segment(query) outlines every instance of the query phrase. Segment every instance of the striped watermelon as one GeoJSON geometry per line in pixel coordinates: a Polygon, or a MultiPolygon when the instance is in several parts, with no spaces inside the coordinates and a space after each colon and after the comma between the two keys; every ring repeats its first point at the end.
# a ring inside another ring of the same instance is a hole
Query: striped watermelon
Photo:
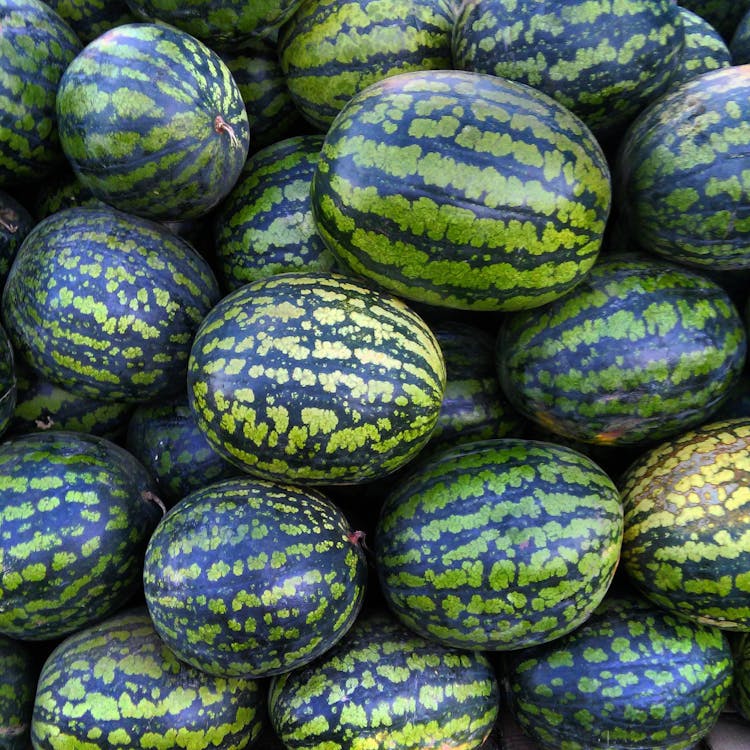
{"type": "Polygon", "coordinates": [[[252,746],[265,722],[265,687],[257,681],[245,678],[216,678],[180,662],[158,637],[144,606],[129,609],[93,626],[81,630],[63,640],[46,659],[40,674],[33,709],[31,734],[35,750],[59,750],[64,747],[85,750],[110,750],[114,748],[188,748],[195,750],[220,747],[224,750],[237,750],[252,746]]]}
{"type": "Polygon", "coordinates": [[[621,198],[618,204],[633,242],[645,250],[694,267],[716,270],[750,270],[750,183],[747,176],[750,172],[750,66],[731,66],[699,75],[674,88],[638,116],[623,138],[613,175],[621,198]]]}
{"type": "Polygon", "coordinates": [[[678,67],[670,81],[670,89],[698,75],[718,69],[727,67],[732,64],[732,56],[726,42],[715,28],[699,15],[681,6],[680,10],[685,36],[685,41],[678,67]]]}
{"type": "Polygon", "coordinates": [[[357,484],[392,473],[416,456],[428,440],[440,412],[446,379],[444,360],[439,345],[425,322],[400,300],[340,274],[299,272],[276,275],[245,285],[224,297],[205,317],[193,341],[188,374],[188,396],[198,424],[215,451],[247,472],[269,479],[311,484],[357,484]]]}
{"type": "Polygon", "coordinates": [[[745,13],[750,11],[750,0],[681,0],[680,5],[696,13],[708,21],[723,36],[725,40],[729,41],[745,13]]]}
{"type": "Polygon", "coordinates": [[[114,613],[140,591],[143,556],[148,540],[164,511],[149,474],[130,453],[106,439],[82,433],[56,431],[18,436],[0,444],[0,633],[26,642],[57,639],[114,613]]]}
{"type": "Polygon", "coordinates": [[[361,607],[366,581],[365,557],[341,510],[318,492],[241,476],[216,482],[188,495],[168,512],[152,535],[146,553],[143,578],[146,602],[157,633],[181,660],[213,675],[261,678],[299,668],[324,653],[350,629],[361,607]]]}
{"type": "Polygon", "coordinates": [[[421,462],[386,498],[376,527],[374,551],[377,573],[385,599],[400,621],[415,632],[447,646],[490,651],[514,650],[558,638],[582,624],[602,599],[612,580],[619,557],[623,528],[619,494],[611,479],[590,458],[563,446],[513,437],[463,444],[421,462]]]}
{"type": "Polygon", "coordinates": [[[607,597],[583,626],[557,641],[511,655],[507,674],[517,720],[540,750],[689,750],[710,732],[729,698],[733,677],[733,661],[730,643],[721,630],[683,620],[647,604],[639,597],[621,596],[607,597]]]}
{"type": "Polygon", "coordinates": [[[578,115],[603,140],[616,137],[641,108],[665,91],[678,65],[684,41],[682,21],[678,6],[671,0],[621,0],[615,3],[566,0],[541,6],[536,0],[465,0],[460,6],[454,30],[454,62],[457,68],[500,76],[533,86],[553,97],[578,115]]]}
{"type": "Polygon", "coordinates": [[[77,177],[96,197],[123,211],[152,218],[178,220],[206,215],[230,191],[241,170],[249,149],[248,117],[239,89],[219,55],[185,32],[162,24],[138,23],[117,26],[96,38],[70,62],[60,81],[56,102],[60,144],[77,177]]]}
{"type": "Polygon", "coordinates": [[[66,68],[81,50],[81,42],[67,23],[47,4],[38,0],[1,0],[0,5],[0,143],[0,188],[12,189],[19,184],[43,178],[65,162],[59,141],[55,107],[57,87],[66,68]]]}
{"type": "Polygon", "coordinates": [[[746,479],[750,470],[750,417],[707,423],[661,443],[644,454],[631,466],[621,482],[625,521],[621,566],[628,578],[646,598],[663,609],[677,615],[730,630],[750,632],[750,499],[746,479]]]}
{"type": "Polygon", "coordinates": [[[111,209],[73,208],[59,212],[38,223],[25,239],[12,266],[2,295],[2,315],[10,338],[20,358],[24,359],[35,371],[58,386],[92,398],[120,402],[136,402],[182,392],[191,340],[201,320],[219,297],[218,284],[208,263],[188,244],[159,224],[111,209]]]}
{"type": "Polygon", "coordinates": [[[329,652],[312,664],[272,679],[269,690],[269,714],[276,733],[288,750],[330,750],[341,748],[395,748],[402,750],[439,750],[446,747],[472,750],[479,747],[492,729],[499,707],[499,689],[492,666],[482,653],[447,648],[409,632],[390,617],[380,612],[364,614],[344,638],[329,652]]]}
{"type": "Polygon", "coordinates": [[[38,675],[36,660],[30,646],[22,642],[0,635],[0,749],[5,750],[28,750],[30,743],[30,726],[38,675]]]}
{"type": "Polygon", "coordinates": [[[578,118],[545,94],[495,76],[458,71],[419,71],[397,75],[375,83],[352,98],[329,129],[312,183],[312,211],[323,240],[346,267],[402,297],[435,306],[472,310],[512,310],[537,306],[559,297],[582,280],[596,259],[609,212],[611,195],[609,169],[597,142],[578,118]]]}
{"type": "Polygon", "coordinates": [[[245,284],[275,274],[293,271],[331,271],[335,264],[335,259],[317,232],[313,218],[310,200],[310,185],[323,141],[323,135],[312,134],[283,139],[260,150],[250,157],[238,181],[221,206],[216,216],[214,250],[222,286],[228,293],[245,284]]]}
{"type": "Polygon", "coordinates": [[[293,101],[306,120],[322,132],[327,131],[336,116],[351,97],[374,82],[407,71],[452,68],[451,43],[455,10],[451,0],[383,0],[373,3],[366,0],[303,0],[289,20],[281,27],[277,43],[280,64],[293,101]]]}
{"type": "Polygon", "coordinates": [[[132,22],[136,20],[130,11],[125,0],[45,0],[47,5],[53,8],[71,27],[83,43],[87,44],[114,26],[132,22]]]}
{"type": "Polygon", "coordinates": [[[613,255],[602,259],[576,289],[545,307],[507,315],[497,341],[497,360],[501,384],[512,404],[523,416],[561,436],[591,444],[630,445],[653,443],[702,422],[720,407],[744,368],[747,337],[741,315],[724,289],[704,276],[664,261],[632,255],[613,255]]]}
{"type": "Polygon", "coordinates": [[[732,688],[732,704],[743,720],[750,721],[750,634],[742,634],[736,644],[735,651],[735,661],[734,678],[732,688]]]}

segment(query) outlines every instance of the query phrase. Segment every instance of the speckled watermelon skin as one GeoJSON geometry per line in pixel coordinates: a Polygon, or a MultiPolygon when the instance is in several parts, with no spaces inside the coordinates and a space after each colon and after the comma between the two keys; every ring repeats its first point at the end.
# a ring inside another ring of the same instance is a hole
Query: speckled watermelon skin
{"type": "Polygon", "coordinates": [[[60,638],[114,613],[140,591],[143,559],[148,539],[164,513],[149,474],[130,453],[106,439],[82,433],[57,431],[28,434],[0,442],[0,633],[24,641],[47,641],[60,638]]]}
{"type": "Polygon", "coordinates": [[[621,480],[625,522],[621,568],[640,593],[653,604],[682,617],[733,631],[750,632],[750,551],[748,513],[750,506],[745,478],[750,470],[750,417],[740,417],[705,424],[663,442],[646,452],[633,463],[621,480]]]}
{"type": "Polygon", "coordinates": [[[602,259],[576,289],[545,307],[513,314],[504,320],[497,341],[497,362],[500,382],[512,405],[528,419],[563,437],[595,445],[648,445],[690,428],[709,418],[721,405],[743,370],[748,344],[743,320],[726,290],[703,275],[656,258],[619,253],[602,259]]]}
{"type": "Polygon", "coordinates": [[[733,660],[730,642],[719,629],[686,621],[649,604],[639,597],[607,596],[588,621],[578,629],[557,641],[511,655],[507,673],[515,717],[540,750],[627,750],[687,750],[706,737],[715,724],[730,695],[733,676],[733,660]]]}
{"type": "Polygon", "coordinates": [[[81,50],[81,42],[67,23],[47,4],[38,0],[3,0],[0,4],[0,144],[0,187],[11,191],[19,185],[43,178],[62,165],[65,161],[59,140],[55,105],[58,85],[67,67],[81,50]]]}
{"type": "Polygon", "coordinates": [[[198,425],[216,451],[244,471],[274,481],[309,484],[359,484],[393,473],[414,458],[427,442],[440,412],[445,385],[445,365],[440,347],[425,321],[401,300],[339,273],[284,273],[244,285],[223,298],[205,317],[193,341],[188,372],[188,397],[198,425]]]}
{"type": "Polygon", "coordinates": [[[680,8],[685,36],[685,41],[678,66],[670,81],[670,88],[677,86],[701,74],[730,66],[733,62],[731,53],[726,42],[715,28],[707,21],[697,14],[681,6],[680,8]]]}
{"type": "Polygon", "coordinates": [[[124,0],[46,0],[46,4],[53,8],[72,28],[82,43],[87,44],[114,26],[130,23],[136,20],[124,0]]]}
{"type": "Polygon", "coordinates": [[[3,291],[1,306],[6,331],[17,353],[33,370],[61,387],[97,399],[132,403],[166,396],[182,390],[192,338],[200,322],[220,296],[217,280],[207,261],[187,243],[160,224],[109,208],[73,208],[55,213],[37,224],[25,239],[16,256],[3,291]]]}
{"type": "Polygon", "coordinates": [[[312,208],[319,234],[345,267],[405,299],[444,308],[484,311],[507,311],[538,306],[557,298],[576,285],[591,268],[599,252],[611,202],[610,171],[599,144],[584,123],[541,91],[494,76],[462,71],[416,71],[397,75],[372,84],[351,98],[327,132],[312,184],[312,208]]]}
{"type": "Polygon", "coordinates": [[[478,748],[489,734],[499,711],[499,689],[493,668],[484,654],[447,648],[410,632],[385,613],[375,611],[364,614],[341,641],[315,663],[272,679],[269,689],[269,713],[275,732],[289,750],[327,750],[331,748],[350,748],[354,750],[376,747],[410,750],[436,750],[447,747],[471,750],[478,748]]]}
{"type": "Polygon", "coordinates": [[[181,660],[213,675],[261,678],[296,669],[318,657],[342,637],[354,623],[363,601],[367,566],[357,538],[340,509],[318,492],[241,476],[216,482],[187,496],[169,511],[150,538],[144,565],[144,594],[156,631],[181,660]]]}
{"type": "Polygon", "coordinates": [[[183,220],[207,215],[231,189],[243,166],[250,145],[247,113],[239,90],[229,70],[218,54],[190,35],[171,26],[154,23],[134,23],[115,27],[96,38],[70,62],[60,80],[56,101],[60,145],[79,180],[104,202],[129,213],[161,220],[183,220]]]}
{"type": "Polygon", "coordinates": [[[0,750],[28,750],[30,738],[30,726],[39,669],[31,646],[20,641],[0,635],[0,750]]]}
{"type": "Polygon", "coordinates": [[[31,734],[35,750],[54,750],[64,746],[96,750],[181,747],[202,750],[219,746],[228,750],[239,750],[253,745],[265,722],[265,690],[261,682],[244,678],[218,678],[199,671],[179,661],[158,636],[145,607],[138,606],[112,616],[101,623],[82,629],[63,640],[46,659],[40,674],[33,707],[31,734]]]}
{"type": "Polygon", "coordinates": [[[451,647],[507,652],[558,638],[583,623],[601,601],[611,583],[619,557],[623,531],[622,511],[618,491],[610,477],[586,456],[566,447],[516,437],[466,443],[438,454],[419,464],[386,498],[376,525],[374,547],[376,570],[386,602],[402,623],[421,635],[451,647]]]}

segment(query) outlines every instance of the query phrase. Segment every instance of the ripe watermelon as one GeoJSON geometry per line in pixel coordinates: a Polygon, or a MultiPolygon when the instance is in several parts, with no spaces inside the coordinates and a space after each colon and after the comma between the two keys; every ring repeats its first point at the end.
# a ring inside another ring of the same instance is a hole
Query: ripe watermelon
{"type": "Polygon", "coordinates": [[[248,119],[242,97],[231,74],[219,55],[185,32],[163,24],[137,23],[115,27],[96,38],[70,62],[60,81],[56,105],[61,146],[79,180],[97,197],[116,208],[137,215],[166,220],[181,220],[206,215],[230,191],[241,170],[249,149],[248,119]]]}
{"type": "Polygon", "coordinates": [[[458,71],[418,71],[402,73],[371,85],[348,101],[327,133],[312,184],[312,208],[319,234],[344,266],[404,298],[436,306],[480,311],[521,309],[538,306],[558,297],[581,281],[597,258],[610,208],[611,193],[609,168],[599,145],[581,120],[548,96],[529,87],[494,76],[458,71]]]}
{"type": "Polygon", "coordinates": [[[726,43],[716,29],[700,16],[685,8],[680,7],[680,11],[684,28],[685,40],[678,67],[670,81],[670,89],[698,75],[732,65],[732,56],[726,43]]]}
{"type": "Polygon", "coordinates": [[[114,26],[130,23],[136,20],[134,16],[130,11],[125,0],[45,0],[71,27],[82,42],[87,44],[114,26]]]}
{"type": "Polygon", "coordinates": [[[5,750],[28,750],[30,742],[30,726],[39,669],[33,651],[28,644],[0,635],[0,749],[5,750]]]}

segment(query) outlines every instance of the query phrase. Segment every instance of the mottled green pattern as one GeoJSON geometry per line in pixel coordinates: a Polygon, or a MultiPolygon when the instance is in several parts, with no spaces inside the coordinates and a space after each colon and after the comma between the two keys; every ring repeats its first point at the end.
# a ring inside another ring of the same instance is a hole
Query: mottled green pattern
{"type": "Polygon", "coordinates": [[[447,748],[470,750],[479,747],[492,729],[499,708],[499,690],[492,666],[482,653],[449,649],[409,632],[385,614],[363,615],[341,642],[314,664],[273,679],[269,691],[269,711],[274,729],[288,750],[441,750],[447,748]]]}
{"type": "Polygon", "coordinates": [[[298,7],[302,0],[126,0],[130,8],[143,20],[157,19],[173,25],[206,42],[210,47],[218,49],[230,48],[238,43],[243,44],[256,36],[273,37],[277,29],[298,7]]]}
{"type": "Polygon", "coordinates": [[[726,43],[719,33],[704,19],[698,15],[684,8],[680,8],[685,36],[685,42],[681,53],[678,67],[670,81],[670,87],[676,86],[698,75],[729,66],[732,62],[732,56],[726,43]]]}
{"type": "Polygon", "coordinates": [[[750,488],[746,479],[750,473],[750,418],[744,417],[726,421],[712,422],[660,444],[638,459],[622,479],[622,494],[625,513],[625,531],[622,552],[622,569],[644,596],[662,608],[685,617],[731,630],[750,631],[750,488]]]}
{"type": "Polygon", "coordinates": [[[82,183],[97,197],[121,210],[151,218],[179,220],[206,215],[230,190],[242,169],[249,147],[248,118],[241,95],[226,65],[215,52],[181,30],[159,24],[139,23],[121,25],[97,37],[71,62],[60,80],[56,104],[60,142],[70,164],[82,183]]]}
{"type": "Polygon", "coordinates": [[[665,91],[679,63],[684,37],[679,8],[672,0],[619,0],[615,2],[596,2],[577,0],[541,4],[536,0],[467,0],[461,4],[454,30],[454,63],[457,68],[496,75],[528,84],[550,95],[581,117],[600,138],[616,137],[641,108],[665,91]]]}
{"type": "Polygon", "coordinates": [[[371,85],[350,100],[327,134],[312,186],[313,211],[321,237],[346,266],[402,297],[442,307],[481,310],[508,310],[535,307],[558,297],[581,280],[597,257],[610,207],[611,193],[608,167],[598,144],[582,123],[554,100],[528,87],[493,76],[457,71],[421,71],[401,74],[371,85]]]}
{"type": "Polygon", "coordinates": [[[362,603],[366,579],[366,561],[355,536],[342,512],[320,493],[247,477],[219,481],[187,496],[169,511],[150,538],[144,565],[144,587],[146,602],[158,633],[181,660],[211,674],[260,678],[296,669],[318,657],[340,639],[354,623],[362,603]]]}
{"type": "Polygon", "coordinates": [[[173,505],[187,495],[215,481],[239,474],[240,470],[226,461],[215,452],[199,429],[185,394],[165,403],[148,402],[137,406],[130,417],[125,438],[125,446],[151,473],[157,485],[160,496],[167,506],[173,505]]]}
{"type": "Polygon", "coordinates": [[[620,497],[611,479],[592,460],[566,447],[521,439],[507,438],[470,443],[442,452],[421,464],[387,496],[375,532],[375,565],[386,601],[402,622],[421,635],[458,648],[503,651],[526,647],[557,638],[582,624],[600,602],[610,584],[618,561],[623,530],[620,497]]]}
{"type": "Polygon", "coordinates": [[[260,733],[264,721],[265,692],[261,683],[249,679],[212,677],[180,662],[158,637],[144,607],[130,609],[68,637],[47,658],[41,671],[33,712],[32,735],[35,750],[59,750],[64,747],[79,750],[123,750],[132,749],[170,750],[174,748],[240,750],[251,745],[260,733]]]}
{"type": "Polygon", "coordinates": [[[55,107],[57,87],[65,69],[81,49],[81,42],[65,21],[50,7],[39,0],[1,0],[0,5],[0,186],[10,190],[20,183],[42,178],[64,162],[58,136],[55,107]]]}
{"type": "Polygon", "coordinates": [[[608,597],[587,622],[574,632],[553,643],[518,654],[508,673],[516,719],[541,750],[604,750],[634,748],[641,750],[688,750],[707,735],[716,722],[729,697],[733,676],[733,664],[730,643],[720,630],[682,620],[647,604],[638,598],[608,597]]]}
{"type": "Polygon", "coordinates": [[[727,293],[707,277],[659,260],[628,255],[614,256],[601,260],[581,284],[564,297],[541,309],[515,313],[504,321],[496,346],[501,385],[517,411],[560,436],[595,444],[631,445],[656,441],[698,424],[717,410],[742,371],[746,354],[746,334],[742,319],[727,293]]]}
{"type": "Polygon", "coordinates": [[[83,43],[87,44],[111,28],[137,20],[130,11],[125,0],[46,0],[46,4],[53,8],[71,27],[83,43]]]}
{"type": "Polygon", "coordinates": [[[267,478],[309,483],[358,483],[381,477],[403,466],[425,445],[438,417],[445,386],[444,361],[438,343],[424,321],[401,301],[339,274],[312,273],[286,273],[248,284],[227,295],[205,318],[196,335],[191,352],[188,376],[188,393],[198,424],[217,452],[247,471],[267,478]]]}
{"type": "Polygon", "coordinates": [[[621,197],[618,205],[624,216],[633,242],[646,250],[689,265],[714,270],[750,270],[750,97],[750,66],[732,66],[699,75],[671,90],[636,118],[620,145],[614,176],[621,197]]]}
{"type": "Polygon", "coordinates": [[[71,208],[52,215],[35,226],[19,249],[2,294],[2,311],[7,330],[18,356],[49,381],[81,395],[109,401],[137,402],[182,391],[192,338],[201,320],[219,297],[218,284],[208,263],[188,244],[159,224],[110,209],[71,208]]]}
{"type": "Polygon", "coordinates": [[[259,151],[249,158],[240,178],[222,205],[215,221],[215,255],[223,288],[229,293],[244,284],[276,274],[294,271],[331,271],[336,260],[316,231],[310,200],[310,185],[323,141],[323,135],[305,135],[281,140],[259,151]]]}
{"type": "Polygon", "coordinates": [[[706,19],[727,41],[731,39],[733,33],[745,13],[750,11],[750,0],[681,0],[680,5],[696,13],[706,19]]]}
{"type": "Polygon", "coordinates": [[[38,672],[33,653],[30,647],[19,641],[0,635],[0,750],[28,750],[31,718],[37,682],[38,672]]]}
{"type": "Polygon", "coordinates": [[[100,437],[78,433],[57,431],[20,436],[0,442],[0,633],[26,641],[51,640],[73,632],[113,613],[140,590],[142,561],[148,539],[163,514],[149,474],[127,451],[100,437]]]}
{"type": "Polygon", "coordinates": [[[251,136],[250,151],[255,152],[271,144],[301,132],[303,123],[301,114],[292,100],[278,57],[276,42],[260,37],[254,37],[242,44],[240,49],[221,50],[219,54],[229,69],[238,87],[247,111],[251,136]]]}
{"type": "Polygon", "coordinates": [[[350,98],[371,84],[393,75],[413,70],[448,69],[452,67],[451,39],[453,30],[454,12],[451,0],[303,0],[295,14],[281,27],[278,40],[279,61],[286,78],[291,97],[304,117],[319,130],[325,132],[350,98]]]}

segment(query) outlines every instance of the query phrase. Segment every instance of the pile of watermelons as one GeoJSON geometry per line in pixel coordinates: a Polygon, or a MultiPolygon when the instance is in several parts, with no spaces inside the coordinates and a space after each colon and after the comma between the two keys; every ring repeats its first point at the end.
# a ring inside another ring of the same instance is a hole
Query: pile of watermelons
{"type": "Polygon", "coordinates": [[[746,364],[750,306],[750,0],[336,0],[0,0],[0,748],[47,750],[150,749],[441,750],[503,747],[502,725],[518,726],[534,748],[550,750],[678,750],[696,747],[729,710],[750,726],[750,379],[746,364]]]}

